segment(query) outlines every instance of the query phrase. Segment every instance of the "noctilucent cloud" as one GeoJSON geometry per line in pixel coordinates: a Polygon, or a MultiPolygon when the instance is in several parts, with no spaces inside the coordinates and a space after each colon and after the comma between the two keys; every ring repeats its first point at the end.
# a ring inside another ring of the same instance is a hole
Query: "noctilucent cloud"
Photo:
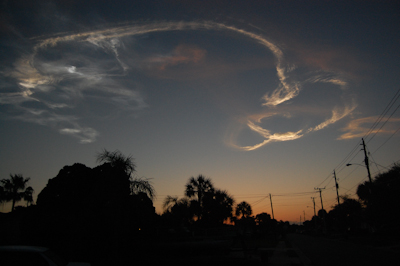
{"type": "MultiPolygon", "coordinates": [[[[2,1],[0,83],[1,179],[18,172],[29,178],[36,195],[63,166],[79,162],[94,168],[96,154],[103,149],[118,150],[135,158],[137,174],[151,179],[157,193],[154,204],[158,213],[162,213],[161,202],[168,195],[183,197],[184,186],[189,177],[201,174],[210,177],[218,188],[225,189],[239,202],[245,200],[251,204],[255,213],[271,212],[269,193],[273,201],[275,219],[297,221],[305,210],[307,220],[313,216],[311,196],[316,198],[317,209],[321,207],[318,188],[323,188],[324,207],[328,209],[337,202],[332,173],[334,169],[339,177],[340,193],[355,197],[356,185],[366,180],[361,138],[366,141],[374,175],[398,161],[400,117],[396,111],[399,106],[399,34],[395,25],[399,25],[399,4],[382,1],[349,2],[344,4],[307,1],[302,5],[286,1],[277,3],[222,1],[171,1],[139,2],[58,1],[36,4],[19,1],[2,1]]],[[[1,211],[9,211],[6,203],[1,211]]]]}

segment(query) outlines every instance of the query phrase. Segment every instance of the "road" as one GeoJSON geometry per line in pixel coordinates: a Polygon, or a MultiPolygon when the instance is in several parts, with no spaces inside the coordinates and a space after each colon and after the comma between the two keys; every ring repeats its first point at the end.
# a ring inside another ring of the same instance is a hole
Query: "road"
{"type": "Polygon", "coordinates": [[[336,240],[297,234],[288,234],[287,238],[294,248],[301,251],[300,253],[304,254],[309,260],[303,261],[303,264],[317,266],[342,266],[349,265],[353,266],[360,265],[364,266],[391,265],[400,265],[400,253],[396,251],[385,248],[379,248],[351,243],[344,240],[336,240]]]}

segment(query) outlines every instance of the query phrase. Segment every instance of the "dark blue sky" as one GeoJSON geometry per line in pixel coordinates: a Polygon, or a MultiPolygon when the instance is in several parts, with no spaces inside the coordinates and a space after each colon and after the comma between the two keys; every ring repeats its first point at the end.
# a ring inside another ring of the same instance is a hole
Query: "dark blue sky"
{"type": "Polygon", "coordinates": [[[118,150],[136,159],[138,175],[151,178],[158,195],[155,205],[159,213],[162,200],[168,195],[183,196],[184,185],[189,177],[203,174],[210,177],[218,188],[227,189],[238,201],[247,200],[253,207],[255,214],[269,210],[266,194],[276,195],[275,218],[294,221],[311,204],[310,193],[300,194],[293,202],[293,193],[313,191],[316,186],[327,186],[324,195],[327,207],[335,203],[335,193],[330,175],[335,168],[340,181],[341,194],[354,195],[356,186],[367,177],[364,167],[343,167],[347,163],[362,163],[363,157],[358,147],[363,136],[366,140],[376,174],[398,160],[400,117],[396,111],[399,104],[396,93],[400,89],[399,16],[399,4],[395,1],[221,1],[2,1],[0,27],[0,87],[1,179],[18,172],[30,178],[37,195],[46,184],[64,166],[79,162],[91,167],[96,166],[95,155],[103,149],[118,150]]]}

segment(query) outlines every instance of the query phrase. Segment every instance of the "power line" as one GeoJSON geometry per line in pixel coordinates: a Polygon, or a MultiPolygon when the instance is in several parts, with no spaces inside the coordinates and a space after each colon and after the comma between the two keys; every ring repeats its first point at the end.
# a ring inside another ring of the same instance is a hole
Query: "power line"
{"type": "MultiPolygon", "coordinates": [[[[359,146],[360,142],[358,142],[353,148],[346,156],[334,169],[338,169],[338,173],[343,170],[344,166],[345,163],[352,160],[357,154],[361,151],[357,149],[359,148],[359,146]],[[350,157],[357,151],[358,150],[358,151],[352,158],[351,160],[347,159],[350,157]]],[[[319,187],[328,180],[332,181],[331,177],[331,173],[329,173],[329,175],[319,184],[315,187],[319,187]]]]}
{"type": "Polygon", "coordinates": [[[377,151],[391,139],[400,129],[399,127],[388,139],[375,150],[374,153],[377,151]]]}
{"type": "Polygon", "coordinates": [[[301,192],[289,193],[283,194],[285,193],[279,194],[272,194],[272,196],[277,197],[287,197],[291,196],[292,197],[301,196],[305,196],[307,195],[317,193],[314,191],[310,191],[312,192],[301,192]]]}
{"type": "MultiPolygon", "coordinates": [[[[393,105],[397,100],[400,96],[400,88],[392,98],[388,104],[385,108],[382,113],[371,127],[367,133],[365,134],[363,138],[367,138],[368,136],[375,128],[380,122],[393,105]]],[[[373,137],[372,137],[368,142],[370,141],[373,137]]]]}
{"type": "Polygon", "coordinates": [[[399,104],[394,111],[392,113],[386,120],[382,125],[374,134],[368,141],[368,144],[375,136],[383,127],[389,120],[398,109],[400,106],[399,104]]]}
{"type": "MultiPolygon", "coordinates": [[[[367,138],[372,131],[377,127],[380,122],[398,99],[400,96],[400,88],[391,99],[390,101],[385,108],[382,113],[364,136],[363,138],[367,138]]],[[[359,151],[349,160],[349,159],[357,150],[359,146],[359,143],[354,146],[354,147],[334,169],[338,169],[338,173],[340,173],[344,168],[344,163],[353,160],[358,153],[359,151]]],[[[389,117],[385,122],[374,135],[370,138],[368,142],[372,140],[372,139],[382,128],[388,121],[391,117],[397,110],[400,106],[400,104],[395,110],[389,117]]],[[[328,180],[330,179],[331,175],[330,173],[317,187],[321,186],[323,184],[328,180]]],[[[381,148],[388,140],[400,130],[400,127],[397,131],[392,134],[377,150],[381,148]]]]}

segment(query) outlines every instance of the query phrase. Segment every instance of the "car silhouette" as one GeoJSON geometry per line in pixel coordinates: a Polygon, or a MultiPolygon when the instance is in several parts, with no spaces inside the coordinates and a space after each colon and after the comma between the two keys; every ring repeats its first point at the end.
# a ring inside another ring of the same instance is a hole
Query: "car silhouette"
{"type": "Polygon", "coordinates": [[[3,266],[67,266],[90,266],[90,263],[76,262],[67,262],[54,253],[48,248],[44,247],[28,246],[0,246],[0,265],[3,266]]]}

